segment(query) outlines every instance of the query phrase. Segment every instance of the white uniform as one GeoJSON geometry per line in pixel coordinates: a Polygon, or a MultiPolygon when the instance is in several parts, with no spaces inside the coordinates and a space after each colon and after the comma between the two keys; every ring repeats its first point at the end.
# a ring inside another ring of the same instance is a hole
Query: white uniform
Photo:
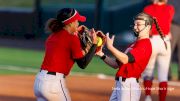
{"type": "Polygon", "coordinates": [[[154,74],[155,65],[157,64],[158,76],[159,83],[160,82],[167,81],[168,76],[168,72],[170,63],[171,51],[170,39],[169,36],[166,36],[164,39],[167,45],[167,51],[164,44],[164,42],[159,35],[153,35],[151,39],[152,47],[152,54],[148,64],[143,74],[143,76],[146,80],[146,76],[147,77],[153,78],[154,74]]]}
{"type": "Polygon", "coordinates": [[[47,74],[47,71],[45,70],[40,70],[42,71],[38,73],[36,78],[35,80],[34,87],[34,91],[36,98],[37,96],[37,101],[71,101],[71,99],[69,95],[68,89],[66,88],[64,74],[58,73],[56,73],[56,75],[47,74]]]}
{"type": "Polygon", "coordinates": [[[124,81],[122,81],[122,77],[119,77],[119,82],[117,79],[115,83],[115,88],[113,88],[113,91],[109,101],[139,101],[140,99],[141,91],[140,86],[136,79],[137,78],[128,78],[124,81]]]}

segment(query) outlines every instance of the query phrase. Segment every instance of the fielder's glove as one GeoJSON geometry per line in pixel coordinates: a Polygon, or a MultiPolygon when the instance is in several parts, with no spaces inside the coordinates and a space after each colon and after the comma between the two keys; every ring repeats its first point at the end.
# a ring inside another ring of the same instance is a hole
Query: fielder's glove
{"type": "Polygon", "coordinates": [[[91,33],[89,29],[85,26],[80,26],[78,29],[78,36],[80,40],[81,45],[83,50],[87,53],[90,48],[93,44],[91,33]]]}

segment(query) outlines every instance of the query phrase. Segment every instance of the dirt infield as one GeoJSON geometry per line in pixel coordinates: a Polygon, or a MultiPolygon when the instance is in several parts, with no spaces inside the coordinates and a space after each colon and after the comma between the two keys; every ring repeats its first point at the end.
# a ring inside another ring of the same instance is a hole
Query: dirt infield
{"type": "MultiPolygon", "coordinates": [[[[73,75],[66,78],[67,80],[67,85],[69,88],[72,99],[72,101],[108,101],[110,95],[112,91],[112,88],[114,84],[114,82],[113,78],[107,79],[100,79],[94,76],[77,76],[73,75]]],[[[4,76],[0,76],[0,101],[35,101],[35,97],[33,93],[33,84],[35,76],[33,75],[12,75],[14,76],[8,75],[2,75],[4,76]]],[[[167,101],[179,101],[180,97],[180,86],[169,86],[169,89],[170,87],[172,91],[168,90],[168,94],[167,101]]],[[[155,90],[152,92],[153,96],[153,101],[157,101],[158,97],[157,95],[158,91],[156,90],[155,90]]],[[[142,91],[141,101],[143,101],[144,95],[144,91],[142,91]]],[[[153,86],[156,87],[157,83],[153,86]]],[[[180,84],[179,82],[178,85],[180,84]]]]}

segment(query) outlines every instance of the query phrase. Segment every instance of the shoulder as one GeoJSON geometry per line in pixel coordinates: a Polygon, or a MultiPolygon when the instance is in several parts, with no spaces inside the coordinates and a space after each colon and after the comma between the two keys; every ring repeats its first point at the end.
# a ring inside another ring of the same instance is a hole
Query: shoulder
{"type": "Polygon", "coordinates": [[[69,37],[71,41],[73,44],[80,43],[80,40],[78,36],[76,35],[70,35],[69,37]]]}
{"type": "Polygon", "coordinates": [[[166,8],[167,6],[167,8],[171,13],[173,15],[175,11],[175,9],[173,5],[167,4],[166,8]]]}
{"type": "Polygon", "coordinates": [[[167,4],[166,7],[167,8],[170,10],[175,10],[174,6],[170,4],[167,4]]]}
{"type": "Polygon", "coordinates": [[[171,9],[174,9],[174,6],[170,4],[167,4],[167,7],[171,9]]]}
{"type": "Polygon", "coordinates": [[[151,44],[150,39],[148,38],[146,39],[142,39],[137,41],[137,45],[140,46],[145,46],[151,44]]]}

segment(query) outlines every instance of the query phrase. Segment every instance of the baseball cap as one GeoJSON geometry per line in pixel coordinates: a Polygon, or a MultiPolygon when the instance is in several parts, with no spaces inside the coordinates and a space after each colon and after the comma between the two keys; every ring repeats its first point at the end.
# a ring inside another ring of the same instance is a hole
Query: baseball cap
{"type": "Polygon", "coordinates": [[[74,11],[74,15],[73,13],[71,17],[70,15],[70,17],[63,20],[62,19],[62,23],[64,23],[66,25],[76,20],[80,21],[81,22],[85,22],[86,21],[86,17],[79,14],[79,12],[77,10],[73,9],[74,11]]]}

